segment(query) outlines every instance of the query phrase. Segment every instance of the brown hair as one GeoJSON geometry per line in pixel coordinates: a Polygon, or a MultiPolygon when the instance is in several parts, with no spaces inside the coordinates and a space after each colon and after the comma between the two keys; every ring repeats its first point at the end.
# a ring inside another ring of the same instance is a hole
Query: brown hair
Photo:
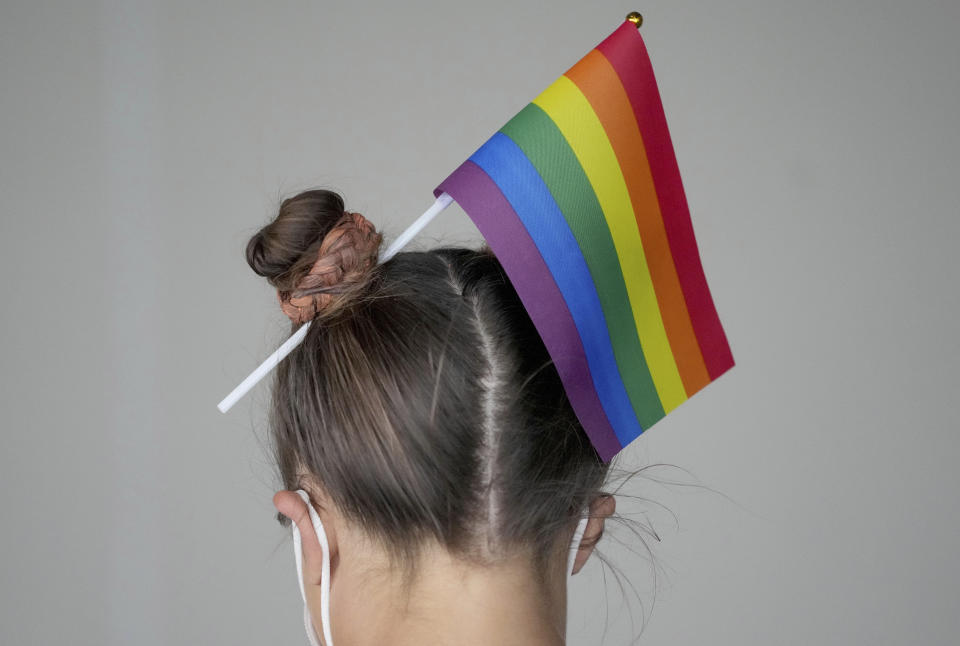
{"type": "MultiPolygon", "coordinates": [[[[603,486],[609,467],[598,456],[570,405],[551,359],[505,272],[489,248],[442,247],[420,252],[405,252],[361,272],[343,272],[349,283],[317,288],[338,295],[333,306],[320,308],[303,342],[277,367],[270,414],[273,448],[284,488],[296,489],[302,468],[307,470],[344,516],[378,541],[408,575],[414,570],[421,542],[432,537],[454,555],[482,564],[523,549],[540,575],[569,545],[578,514],[603,486]]],[[[245,255],[250,266],[281,292],[293,291],[316,260],[325,237],[345,215],[343,199],[335,192],[316,188],[282,201],[277,217],[250,238],[245,255]]]]}

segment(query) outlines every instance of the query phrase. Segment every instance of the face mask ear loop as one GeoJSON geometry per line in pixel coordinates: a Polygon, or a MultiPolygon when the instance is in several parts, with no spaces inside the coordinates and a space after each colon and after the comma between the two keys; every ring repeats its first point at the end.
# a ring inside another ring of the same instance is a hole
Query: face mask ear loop
{"type": "Polygon", "coordinates": [[[569,610],[570,589],[574,565],[589,517],[589,505],[583,509],[569,549],[569,554],[567,563],[566,592],[568,607],[567,615],[568,631],[569,633],[569,624],[571,620],[569,610]]]}
{"type": "MultiPolygon", "coordinates": [[[[329,543],[322,523],[312,504],[306,491],[299,489],[296,493],[303,499],[307,506],[315,532],[318,538],[322,551],[321,580],[321,621],[325,646],[333,646],[333,642],[330,629],[330,613],[329,609],[330,593],[330,570],[329,543]]],[[[302,545],[300,533],[295,523],[292,523],[293,539],[299,586],[304,603],[304,617],[305,627],[311,646],[320,646],[311,619],[307,605],[302,570],[302,545]]]]}
{"type": "Polygon", "coordinates": [[[584,535],[587,523],[589,519],[589,506],[582,511],[582,516],[575,531],[571,544],[569,554],[567,568],[567,580],[569,588],[570,579],[573,575],[573,569],[576,557],[578,553],[580,544],[584,535]]]}

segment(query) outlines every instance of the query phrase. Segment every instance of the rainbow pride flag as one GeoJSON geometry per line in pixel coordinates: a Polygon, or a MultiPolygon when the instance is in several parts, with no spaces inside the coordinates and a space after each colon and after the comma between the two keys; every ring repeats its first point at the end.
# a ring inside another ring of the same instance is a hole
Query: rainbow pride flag
{"type": "Polygon", "coordinates": [[[634,23],[627,20],[514,116],[432,191],[436,197],[447,192],[470,216],[505,269],[552,357],[574,410],[602,459],[606,462],[652,425],[735,364],[705,279],[675,155],[653,70],[643,39],[634,23]]]}

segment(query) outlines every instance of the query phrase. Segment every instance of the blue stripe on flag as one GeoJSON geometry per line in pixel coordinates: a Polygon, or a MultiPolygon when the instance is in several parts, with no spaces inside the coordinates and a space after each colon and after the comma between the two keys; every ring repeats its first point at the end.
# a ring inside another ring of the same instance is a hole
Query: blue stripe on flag
{"type": "Polygon", "coordinates": [[[496,183],[515,211],[541,254],[565,300],[581,339],[598,396],[621,445],[625,446],[643,432],[632,406],[617,365],[600,301],[588,267],[579,246],[560,209],[534,166],[515,142],[502,132],[497,132],[470,157],[496,183]]]}

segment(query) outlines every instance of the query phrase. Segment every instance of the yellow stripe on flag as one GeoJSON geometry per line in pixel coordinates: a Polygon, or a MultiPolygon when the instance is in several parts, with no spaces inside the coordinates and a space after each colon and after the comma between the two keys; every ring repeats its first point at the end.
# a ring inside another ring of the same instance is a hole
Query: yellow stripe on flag
{"type": "Polygon", "coordinates": [[[666,332],[638,230],[629,193],[614,151],[600,121],[589,102],[574,82],[565,76],[561,76],[532,101],[545,111],[555,123],[575,153],[597,196],[616,248],[640,341],[653,380],[666,415],[684,401],[687,397],[666,332]]]}

